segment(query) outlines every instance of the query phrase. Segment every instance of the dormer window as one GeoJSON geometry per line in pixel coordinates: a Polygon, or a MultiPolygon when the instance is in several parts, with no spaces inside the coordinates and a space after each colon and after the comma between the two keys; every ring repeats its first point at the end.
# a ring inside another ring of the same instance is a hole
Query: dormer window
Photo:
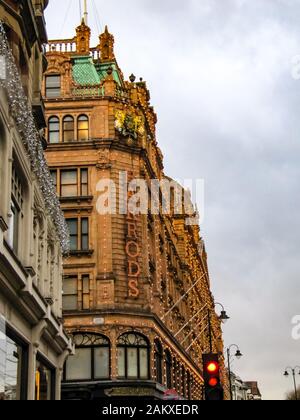
{"type": "Polygon", "coordinates": [[[48,75],[50,76],[46,76],[46,97],[51,99],[52,98],[57,98],[61,96],[61,76],[59,75],[48,75]]]}

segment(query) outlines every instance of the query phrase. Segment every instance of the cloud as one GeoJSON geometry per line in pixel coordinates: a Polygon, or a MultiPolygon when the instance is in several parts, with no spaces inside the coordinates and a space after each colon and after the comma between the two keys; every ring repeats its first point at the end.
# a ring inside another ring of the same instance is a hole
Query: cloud
{"type": "MultiPolygon", "coordinates": [[[[231,319],[224,329],[226,344],[234,342],[240,345],[245,357],[233,366],[244,380],[259,380],[265,398],[283,398],[290,384],[280,377],[286,365],[299,364],[299,343],[291,339],[291,321],[293,316],[300,312],[299,298],[300,200],[299,188],[300,170],[300,82],[291,77],[291,59],[300,52],[300,2],[296,0],[163,0],[132,0],[97,2],[101,22],[97,22],[91,5],[90,22],[95,34],[96,24],[103,26],[107,22],[116,39],[116,53],[120,65],[126,76],[133,72],[147,80],[158,116],[158,141],[165,155],[166,173],[177,178],[204,178],[206,183],[206,218],[201,230],[207,244],[213,289],[218,301],[222,301],[230,313],[231,319]]],[[[48,30],[51,37],[71,36],[79,20],[77,11],[72,9],[64,25],[63,13],[58,17],[57,10],[62,2],[51,0],[47,13],[48,30]],[[57,28],[63,28],[62,34],[57,34],[57,28]]]]}

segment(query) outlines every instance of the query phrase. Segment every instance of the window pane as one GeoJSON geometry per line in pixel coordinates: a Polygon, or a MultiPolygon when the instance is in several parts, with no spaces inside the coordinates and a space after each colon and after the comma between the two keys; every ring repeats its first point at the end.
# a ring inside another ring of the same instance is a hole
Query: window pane
{"type": "Polygon", "coordinates": [[[77,195],[77,184],[75,185],[61,185],[61,196],[64,197],[76,197],[77,195]]]}
{"type": "Polygon", "coordinates": [[[125,370],[125,348],[118,348],[118,377],[120,378],[124,378],[126,377],[125,370]]]}
{"type": "Polygon", "coordinates": [[[94,349],[95,365],[95,379],[108,379],[110,375],[109,374],[109,362],[110,364],[109,355],[109,348],[96,348],[94,349]]]}
{"type": "Polygon", "coordinates": [[[85,131],[81,130],[79,131],[78,132],[78,140],[88,140],[89,136],[88,130],[85,131]]]}
{"type": "Polygon", "coordinates": [[[66,378],[68,381],[75,380],[87,380],[91,379],[92,374],[91,369],[91,349],[78,349],[77,347],[75,356],[71,356],[67,359],[66,366],[66,378]]]}
{"type": "Polygon", "coordinates": [[[72,142],[74,139],[74,132],[72,131],[64,131],[63,140],[65,142],[72,142]]]}
{"type": "Polygon", "coordinates": [[[64,184],[76,184],[77,186],[77,170],[69,170],[67,171],[61,171],[61,183],[64,184]]]}
{"type": "Polygon", "coordinates": [[[64,278],[63,283],[63,288],[64,294],[68,295],[73,294],[77,294],[77,277],[71,277],[69,278],[64,278]]]}
{"type": "Polygon", "coordinates": [[[87,218],[83,218],[82,221],[82,226],[81,224],[82,230],[82,234],[88,234],[88,220],[87,218]]]}
{"type": "Polygon", "coordinates": [[[54,118],[49,120],[49,129],[51,132],[54,131],[59,131],[60,127],[59,120],[58,118],[54,118]]]}
{"type": "Polygon", "coordinates": [[[60,85],[60,76],[58,75],[54,75],[52,76],[47,76],[46,79],[46,86],[49,87],[56,87],[60,85]]]}
{"type": "Polygon", "coordinates": [[[78,231],[78,223],[77,219],[67,219],[67,224],[71,235],[77,235],[78,231]]]}
{"type": "Polygon", "coordinates": [[[77,310],[78,308],[78,300],[77,295],[65,296],[63,294],[63,310],[67,311],[72,310],[77,310]]]}
{"type": "Polygon", "coordinates": [[[49,142],[52,144],[59,143],[60,137],[59,132],[49,132],[49,142]]]}
{"type": "Polygon", "coordinates": [[[82,239],[81,250],[84,251],[88,251],[89,249],[89,245],[88,236],[84,235],[83,237],[82,235],[82,239]]]}
{"type": "Polygon", "coordinates": [[[88,179],[88,170],[86,169],[81,169],[81,182],[83,183],[87,183],[88,179]]]}
{"type": "Polygon", "coordinates": [[[89,294],[90,290],[89,280],[89,276],[85,276],[83,277],[82,278],[82,283],[83,293],[85,294],[89,294]]]}
{"type": "Polygon", "coordinates": [[[36,380],[36,398],[34,399],[41,401],[48,401],[52,399],[52,374],[51,370],[42,364],[41,362],[37,361],[36,380]]]}
{"type": "Polygon", "coordinates": [[[129,348],[127,349],[127,353],[128,361],[127,359],[128,365],[128,377],[129,379],[133,379],[138,377],[138,349],[136,348],[129,348]]]}
{"type": "Polygon", "coordinates": [[[78,249],[78,243],[77,236],[71,236],[70,239],[70,250],[73,251],[77,251],[78,249]]]}
{"type": "Polygon", "coordinates": [[[21,396],[21,392],[22,352],[22,348],[4,334],[0,332],[0,399],[5,400],[20,400],[21,396]]]}
{"type": "Polygon", "coordinates": [[[140,379],[147,379],[149,378],[148,363],[148,349],[139,349],[140,353],[140,379]]]}

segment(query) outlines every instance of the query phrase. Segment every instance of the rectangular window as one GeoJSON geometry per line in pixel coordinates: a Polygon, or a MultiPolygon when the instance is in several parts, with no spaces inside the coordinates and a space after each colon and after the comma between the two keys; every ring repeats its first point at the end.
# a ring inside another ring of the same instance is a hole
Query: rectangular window
{"type": "Polygon", "coordinates": [[[50,171],[53,181],[53,182],[60,197],[87,197],[89,192],[88,189],[88,168],[76,168],[74,169],[63,169],[59,170],[55,169],[50,171]]]}
{"type": "Polygon", "coordinates": [[[66,381],[79,380],[91,380],[92,376],[91,361],[91,348],[77,348],[75,356],[71,356],[67,359],[66,366],[66,381]]]}
{"type": "Polygon", "coordinates": [[[35,398],[36,401],[49,401],[55,399],[55,372],[54,368],[51,368],[44,363],[37,357],[36,365],[36,369],[35,398]]]}
{"type": "Polygon", "coordinates": [[[63,197],[75,197],[78,195],[77,192],[78,187],[77,186],[77,170],[62,170],[61,173],[61,177],[60,196],[63,197]]]}
{"type": "Polygon", "coordinates": [[[23,188],[21,178],[18,173],[14,165],[13,164],[12,174],[11,193],[10,214],[11,214],[9,222],[8,237],[8,241],[9,245],[13,250],[17,254],[18,253],[19,239],[21,216],[21,212],[23,205],[24,198],[23,193],[23,188]]]}
{"type": "Polygon", "coordinates": [[[66,221],[69,228],[70,236],[70,251],[89,251],[89,218],[80,218],[78,219],[67,219],[66,221]]]}
{"type": "Polygon", "coordinates": [[[71,277],[66,276],[63,280],[63,310],[67,311],[70,310],[77,310],[78,308],[78,280],[77,276],[69,276],[71,277]]]}
{"type": "Polygon", "coordinates": [[[100,348],[102,347],[98,348],[95,348],[94,353],[94,371],[95,379],[101,380],[102,379],[108,379],[110,376],[109,368],[110,364],[110,361],[109,348],[107,347],[100,348]]]}
{"type": "Polygon", "coordinates": [[[88,218],[85,218],[81,219],[81,250],[85,251],[89,250],[89,231],[88,222],[88,218]]]}
{"type": "Polygon", "coordinates": [[[82,309],[85,310],[89,310],[90,308],[90,279],[89,275],[86,275],[82,276],[82,309]]]}
{"type": "Polygon", "coordinates": [[[118,377],[120,378],[124,378],[126,377],[125,360],[125,348],[118,348],[117,352],[118,354],[118,377]]]}
{"type": "Polygon", "coordinates": [[[21,391],[22,383],[22,368],[23,370],[22,361],[24,360],[23,353],[23,348],[5,334],[0,331],[0,400],[9,400],[14,401],[22,399],[21,391]]]}
{"type": "Polygon", "coordinates": [[[70,249],[71,251],[75,251],[78,250],[78,219],[67,219],[66,221],[69,229],[70,235],[70,249]]]}
{"type": "Polygon", "coordinates": [[[138,378],[138,349],[136,348],[128,348],[127,351],[128,374],[128,379],[134,379],[138,378]]]}
{"type": "Polygon", "coordinates": [[[61,76],[59,75],[49,75],[51,76],[46,76],[46,97],[49,98],[57,98],[61,96],[61,76]]]}
{"type": "Polygon", "coordinates": [[[81,169],[80,172],[80,184],[81,188],[80,195],[83,196],[88,196],[88,169],[81,169]]]}
{"type": "Polygon", "coordinates": [[[145,349],[141,348],[140,350],[139,348],[140,356],[140,379],[145,379],[145,380],[149,378],[149,374],[148,359],[148,349],[145,349]]]}

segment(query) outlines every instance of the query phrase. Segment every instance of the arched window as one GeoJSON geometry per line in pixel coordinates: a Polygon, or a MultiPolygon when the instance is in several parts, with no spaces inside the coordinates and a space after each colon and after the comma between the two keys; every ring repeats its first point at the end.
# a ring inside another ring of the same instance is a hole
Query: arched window
{"type": "Polygon", "coordinates": [[[173,385],[172,370],[172,358],[170,353],[169,350],[166,350],[165,355],[166,374],[166,384],[168,389],[172,389],[173,385]]]}
{"type": "Polygon", "coordinates": [[[74,141],[74,118],[71,116],[65,116],[63,120],[63,142],[70,142],[74,141]]]}
{"type": "Polygon", "coordinates": [[[52,117],[50,117],[48,121],[48,142],[52,144],[59,143],[60,139],[60,122],[58,117],[54,116],[52,117]]]}
{"type": "Polygon", "coordinates": [[[110,343],[108,337],[86,333],[79,333],[74,335],[74,341],[76,349],[75,355],[69,357],[66,363],[65,376],[65,381],[85,381],[89,380],[96,381],[104,380],[110,378],[110,343]]]}
{"type": "Polygon", "coordinates": [[[163,349],[161,344],[160,341],[156,340],[155,343],[155,359],[156,375],[156,379],[157,383],[162,384],[163,384],[163,364],[162,366],[163,360],[163,349]]]}
{"type": "Polygon", "coordinates": [[[118,340],[118,377],[121,379],[142,379],[146,380],[149,379],[149,360],[150,348],[148,340],[143,336],[139,334],[135,333],[128,333],[121,336],[118,340]]]}
{"type": "Polygon", "coordinates": [[[77,135],[78,141],[84,141],[89,139],[89,120],[87,116],[86,115],[82,115],[78,117],[77,130],[77,135]]]}

